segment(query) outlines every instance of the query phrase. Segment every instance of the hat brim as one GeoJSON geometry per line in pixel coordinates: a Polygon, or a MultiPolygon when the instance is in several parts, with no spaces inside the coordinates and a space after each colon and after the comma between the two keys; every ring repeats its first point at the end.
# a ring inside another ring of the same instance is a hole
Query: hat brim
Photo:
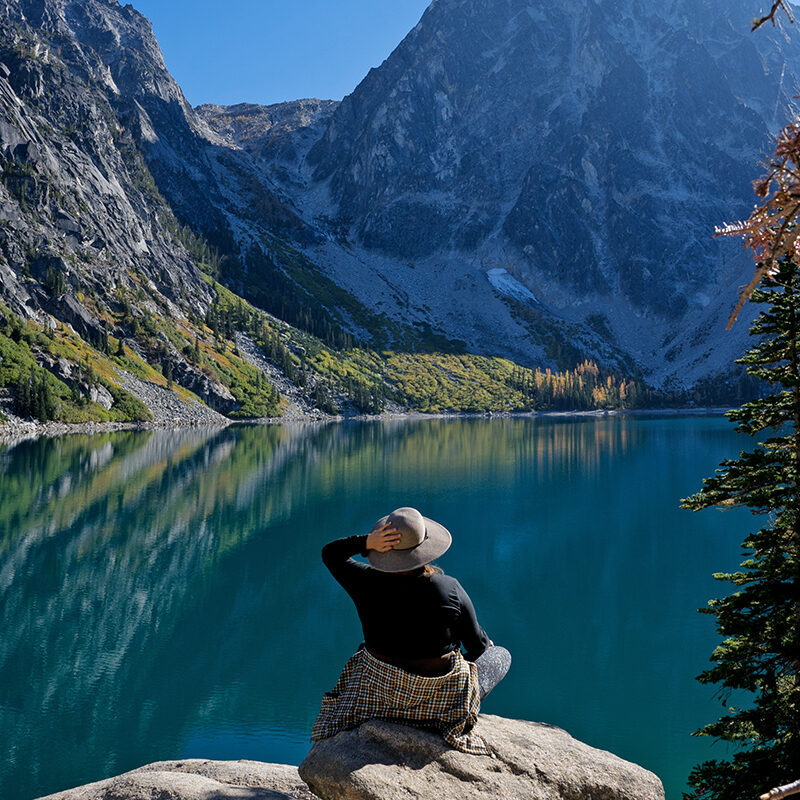
{"type": "MultiPolygon", "coordinates": [[[[426,528],[427,537],[418,545],[412,549],[398,550],[393,549],[385,552],[373,550],[368,551],[367,556],[368,561],[375,569],[385,572],[401,572],[415,569],[429,563],[444,554],[449,548],[452,542],[452,536],[446,528],[433,520],[423,517],[426,528]]],[[[375,531],[387,523],[389,515],[380,519],[373,527],[371,532],[375,531]]]]}

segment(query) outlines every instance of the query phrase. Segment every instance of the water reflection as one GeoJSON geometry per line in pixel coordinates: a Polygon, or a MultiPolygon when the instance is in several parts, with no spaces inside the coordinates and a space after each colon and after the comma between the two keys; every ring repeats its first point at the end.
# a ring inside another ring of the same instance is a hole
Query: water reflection
{"type": "Polygon", "coordinates": [[[692,681],[710,652],[714,632],[693,611],[716,591],[709,572],[733,566],[746,519],[679,513],[675,503],[738,444],[722,420],[634,420],[624,419],[417,421],[289,428],[271,427],[122,433],[33,441],[0,450],[0,739],[7,757],[0,771],[0,797],[19,800],[103,777],[157,759],[193,756],[299,762],[319,699],[358,640],[358,627],[349,603],[318,562],[319,547],[331,538],[365,530],[376,517],[399,505],[414,504],[452,528],[455,544],[441,563],[467,586],[491,635],[514,650],[515,668],[487,704],[487,711],[560,724],[591,743],[645,763],[677,787],[698,752],[686,734],[713,712],[696,707],[709,699],[692,681]]]}

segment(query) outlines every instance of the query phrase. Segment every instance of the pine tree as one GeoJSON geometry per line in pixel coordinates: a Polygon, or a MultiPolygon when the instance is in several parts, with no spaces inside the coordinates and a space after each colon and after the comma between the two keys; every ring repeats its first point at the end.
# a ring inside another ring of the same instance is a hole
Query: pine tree
{"type": "Polygon", "coordinates": [[[55,419],[56,415],[56,400],[53,388],[48,379],[46,371],[42,370],[39,375],[39,379],[36,385],[36,411],[35,415],[41,421],[45,422],[55,419]]]}
{"type": "Polygon", "coordinates": [[[25,418],[31,415],[31,392],[32,372],[29,374],[20,369],[14,388],[14,407],[15,413],[21,417],[25,418]]]}
{"type": "Polygon", "coordinates": [[[745,507],[763,518],[763,526],[744,540],[745,559],[739,572],[714,576],[734,585],[731,595],[710,601],[705,612],[715,616],[719,633],[725,638],[710,657],[714,665],[699,676],[700,682],[720,685],[720,697],[727,706],[736,691],[737,706],[696,733],[735,743],[736,749],[728,760],[711,760],[694,767],[689,779],[695,797],[707,800],[752,800],[765,791],[795,779],[800,758],[800,490],[800,269],[788,255],[776,263],[752,294],[751,301],[766,306],[750,330],[757,342],[740,361],[749,374],[771,387],[768,394],[728,413],[739,431],[755,436],[770,434],[750,451],[722,463],[715,476],[705,480],[703,490],[682,502],[685,508],[696,510],[712,507],[745,507]],[[740,690],[752,695],[751,701],[738,701],[740,690]]]}

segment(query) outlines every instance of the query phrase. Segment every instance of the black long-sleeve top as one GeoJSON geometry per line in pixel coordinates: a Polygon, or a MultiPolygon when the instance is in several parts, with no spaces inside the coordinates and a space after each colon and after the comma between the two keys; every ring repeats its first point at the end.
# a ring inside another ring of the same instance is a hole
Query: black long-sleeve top
{"type": "Polygon", "coordinates": [[[334,577],[353,599],[361,622],[366,646],[374,653],[400,659],[435,658],[465,646],[465,659],[475,661],[489,645],[489,638],[478,623],[472,602],[460,583],[452,577],[442,574],[425,577],[421,568],[408,574],[382,572],[352,558],[357,553],[366,554],[366,535],[338,539],[324,546],[321,558],[334,577]]]}

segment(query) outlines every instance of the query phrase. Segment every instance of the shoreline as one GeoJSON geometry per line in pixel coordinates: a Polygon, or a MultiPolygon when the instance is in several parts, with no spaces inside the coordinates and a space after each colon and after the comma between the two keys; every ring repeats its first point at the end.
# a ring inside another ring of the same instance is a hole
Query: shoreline
{"type": "Polygon", "coordinates": [[[53,438],[73,434],[82,434],[86,435],[122,431],[140,431],[161,429],[210,428],[224,429],[232,426],[255,425],[278,425],[291,426],[354,422],[383,422],[433,420],[468,419],[560,418],[564,419],[577,418],[630,416],[637,417],[656,416],[723,416],[730,406],[718,407],[691,407],[547,411],[493,412],[448,412],[428,413],[415,411],[401,412],[393,411],[375,415],[359,415],[291,418],[277,417],[236,420],[228,419],[215,423],[193,420],[182,422],[167,420],[139,422],[94,422],[76,423],[20,421],[12,420],[0,424],[0,444],[39,438],[53,438]]]}

